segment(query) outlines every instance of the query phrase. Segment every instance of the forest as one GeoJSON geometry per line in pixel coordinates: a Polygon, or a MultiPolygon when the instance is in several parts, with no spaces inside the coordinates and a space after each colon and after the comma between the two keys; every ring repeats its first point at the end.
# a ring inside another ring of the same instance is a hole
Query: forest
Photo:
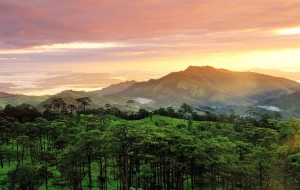
{"type": "Polygon", "coordinates": [[[172,107],[162,108],[150,112],[141,108],[137,111],[133,111],[134,100],[128,100],[128,111],[124,112],[108,104],[99,109],[89,109],[90,97],[77,98],[78,105],[66,105],[62,99],[57,98],[45,105],[42,112],[30,104],[22,104],[17,106],[7,105],[0,110],[0,187],[4,190],[68,189],[77,190],[108,190],[112,189],[119,190],[230,190],[300,190],[300,119],[294,118],[283,120],[281,115],[278,111],[271,114],[257,112],[250,106],[245,109],[245,116],[238,116],[234,110],[230,110],[230,114],[215,114],[210,106],[205,109],[195,109],[184,103],[178,110],[172,107]]]}

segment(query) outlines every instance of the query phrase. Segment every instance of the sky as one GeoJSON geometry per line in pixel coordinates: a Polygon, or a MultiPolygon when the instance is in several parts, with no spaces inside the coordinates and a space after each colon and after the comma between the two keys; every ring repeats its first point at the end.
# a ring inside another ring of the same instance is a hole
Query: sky
{"type": "Polygon", "coordinates": [[[170,1],[156,0],[140,0],[136,1],[112,0],[108,1],[96,0],[0,0],[0,91],[15,93],[34,94],[54,93],[66,88],[91,90],[100,89],[112,83],[127,80],[146,80],[162,76],[168,72],[182,70],[191,65],[196,66],[202,66],[209,65],[213,67],[239,71],[243,71],[255,68],[268,69],[276,69],[286,71],[300,71],[300,0],[187,0],[174,0],[170,1]]]}

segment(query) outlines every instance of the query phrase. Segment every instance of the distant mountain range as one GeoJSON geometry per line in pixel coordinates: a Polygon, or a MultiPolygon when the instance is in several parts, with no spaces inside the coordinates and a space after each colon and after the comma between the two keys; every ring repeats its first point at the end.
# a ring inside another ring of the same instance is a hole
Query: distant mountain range
{"type": "Polygon", "coordinates": [[[28,103],[36,106],[42,111],[44,103],[50,103],[54,97],[61,97],[69,104],[76,104],[75,98],[86,97],[90,97],[93,101],[90,108],[102,107],[106,104],[110,104],[123,110],[126,110],[126,104],[129,99],[135,100],[135,105],[136,109],[140,108],[151,109],[170,106],[179,107],[182,103],[186,103],[195,107],[211,106],[220,108],[227,107],[231,105],[237,107],[242,111],[244,106],[252,105],[259,106],[263,109],[267,106],[275,107],[288,112],[288,115],[297,115],[300,110],[300,93],[295,91],[300,90],[300,83],[288,79],[252,72],[235,72],[224,69],[218,69],[208,66],[200,67],[190,66],[185,70],[177,72],[173,72],[159,79],[152,79],[146,82],[127,81],[112,85],[97,91],[88,92],[67,90],[52,96],[34,96],[16,95],[0,92],[0,106],[2,107],[7,104],[16,105],[23,103],[28,103]]]}
{"type": "Polygon", "coordinates": [[[294,93],[293,92],[300,89],[300,83],[290,80],[278,77],[274,77],[267,75],[250,72],[235,72],[223,69],[218,69],[208,66],[201,67],[190,66],[185,71],[174,72],[156,80],[150,80],[147,82],[139,82],[116,94],[132,98],[140,97],[153,100],[157,106],[178,106],[185,102],[189,104],[196,105],[222,106],[229,105],[251,105],[263,100],[277,97],[281,95],[294,93]]]}

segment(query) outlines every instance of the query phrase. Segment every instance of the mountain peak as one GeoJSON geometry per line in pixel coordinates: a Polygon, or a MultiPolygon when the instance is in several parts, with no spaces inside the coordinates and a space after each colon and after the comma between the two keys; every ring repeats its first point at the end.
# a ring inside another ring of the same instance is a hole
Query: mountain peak
{"type": "Polygon", "coordinates": [[[231,71],[224,69],[218,69],[211,66],[190,66],[185,70],[184,71],[185,73],[194,75],[203,76],[213,76],[221,74],[221,72],[231,72],[231,71]]]}
{"type": "Polygon", "coordinates": [[[217,69],[211,66],[190,66],[184,71],[189,72],[193,72],[201,70],[205,71],[203,70],[217,70],[217,69]]]}

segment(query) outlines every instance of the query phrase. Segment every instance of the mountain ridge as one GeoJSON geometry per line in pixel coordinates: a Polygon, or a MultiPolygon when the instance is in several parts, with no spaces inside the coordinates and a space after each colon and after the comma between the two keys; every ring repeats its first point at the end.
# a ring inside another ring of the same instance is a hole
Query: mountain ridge
{"type": "MultiPolygon", "coordinates": [[[[69,96],[75,98],[87,96],[91,97],[95,99],[95,104],[102,105],[108,103],[126,104],[128,99],[138,100],[145,98],[152,103],[146,106],[156,107],[161,107],[172,106],[177,107],[184,103],[196,106],[202,105],[215,107],[219,106],[236,105],[252,105],[264,100],[290,94],[297,90],[300,90],[300,83],[288,79],[247,71],[242,72],[236,71],[232,71],[225,69],[219,69],[209,66],[190,66],[184,70],[170,73],[158,79],[151,79],[144,82],[128,81],[110,85],[99,93],[111,95],[99,95],[93,91],[84,93],[68,91],[63,91],[57,95],[69,96]]],[[[23,95],[19,95],[16,97],[0,98],[0,105],[4,106],[5,103],[15,104],[25,103],[31,103],[34,105],[46,100],[49,96],[31,98],[23,95]]],[[[145,107],[147,103],[141,103],[145,107]]],[[[9,93],[2,93],[5,95],[9,93]]]]}
{"type": "Polygon", "coordinates": [[[132,81],[128,81],[117,83],[118,84],[113,84],[100,90],[92,91],[90,92],[100,95],[106,95],[115,94],[123,90],[124,90],[134,84],[138,82],[134,80],[130,80],[132,81]]]}
{"type": "Polygon", "coordinates": [[[221,105],[240,104],[244,105],[253,104],[264,99],[271,97],[276,97],[285,94],[289,94],[300,89],[300,84],[291,80],[257,73],[232,71],[224,69],[219,69],[209,66],[197,67],[199,66],[190,66],[183,71],[173,72],[159,79],[151,80],[134,84],[128,88],[118,93],[118,94],[132,98],[136,97],[140,97],[152,99],[158,103],[156,104],[167,106],[174,102],[178,105],[184,102],[192,104],[221,105]]]}

